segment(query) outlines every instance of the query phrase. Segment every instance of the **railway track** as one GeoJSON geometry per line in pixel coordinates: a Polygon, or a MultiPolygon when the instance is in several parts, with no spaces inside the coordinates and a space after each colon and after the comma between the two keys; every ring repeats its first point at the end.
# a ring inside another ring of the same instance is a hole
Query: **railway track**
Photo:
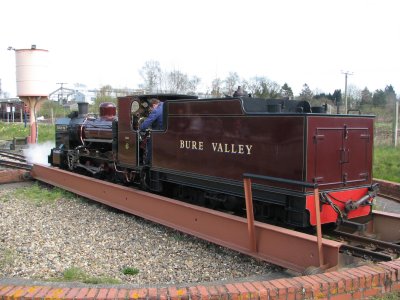
{"type": "Polygon", "coordinates": [[[388,261],[393,260],[398,258],[400,254],[400,241],[396,240],[392,241],[384,241],[378,238],[376,234],[364,236],[359,233],[351,233],[340,231],[334,231],[327,234],[331,237],[333,237],[338,241],[342,242],[343,244],[340,249],[340,252],[364,259],[364,260],[377,262],[382,261],[388,261]]]}
{"type": "Polygon", "coordinates": [[[400,197],[394,195],[390,195],[383,193],[378,193],[378,196],[394,201],[400,203],[400,197]]]}
{"type": "Polygon", "coordinates": [[[400,203],[400,185],[397,183],[378,179],[374,179],[374,182],[379,184],[380,188],[378,194],[378,196],[394,201],[400,203]]]}
{"type": "Polygon", "coordinates": [[[28,163],[23,155],[16,153],[15,153],[8,151],[0,150],[0,166],[2,166],[8,168],[16,169],[31,170],[32,168],[32,164],[28,163]]]}

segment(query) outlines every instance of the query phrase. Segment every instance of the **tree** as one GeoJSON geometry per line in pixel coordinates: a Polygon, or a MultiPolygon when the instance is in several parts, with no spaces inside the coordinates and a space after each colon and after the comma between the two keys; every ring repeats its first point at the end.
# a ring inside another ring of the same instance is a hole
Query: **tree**
{"type": "Polygon", "coordinates": [[[162,76],[162,73],[161,69],[160,64],[158,61],[146,61],[144,65],[139,72],[144,81],[142,88],[146,89],[148,92],[153,93],[160,89],[162,76]]]}
{"type": "Polygon", "coordinates": [[[374,93],[372,98],[372,102],[374,106],[384,106],[386,103],[386,96],[384,91],[380,89],[379,90],[377,89],[374,93]]]}
{"type": "Polygon", "coordinates": [[[385,95],[387,106],[388,104],[391,108],[392,107],[396,100],[396,94],[392,85],[389,85],[385,87],[385,95]]]}
{"type": "Polygon", "coordinates": [[[361,92],[361,103],[362,105],[367,104],[372,104],[372,94],[368,89],[366,86],[361,92]]]}
{"type": "Polygon", "coordinates": [[[222,92],[222,85],[223,81],[219,78],[216,78],[212,81],[211,86],[211,95],[214,97],[221,97],[223,95],[222,92]]]}
{"type": "Polygon", "coordinates": [[[282,97],[288,97],[290,99],[294,98],[293,97],[293,92],[290,86],[286,83],[284,83],[284,84],[281,88],[280,93],[282,97]]]}
{"type": "Polygon", "coordinates": [[[237,86],[239,83],[239,77],[237,73],[235,72],[230,72],[227,78],[226,78],[224,82],[225,84],[225,89],[224,91],[226,95],[232,96],[237,87],[237,86]]]}
{"type": "Polygon", "coordinates": [[[167,86],[167,90],[171,92],[172,93],[183,93],[187,90],[188,79],[187,75],[177,70],[173,70],[175,71],[168,72],[166,77],[167,81],[166,86],[167,86]]]}
{"type": "Polygon", "coordinates": [[[111,96],[112,94],[113,89],[112,88],[110,85],[106,85],[102,87],[101,87],[99,91],[97,92],[96,97],[93,104],[90,108],[90,111],[96,114],[100,113],[99,112],[99,107],[101,103],[107,102],[111,102],[115,104],[117,104],[117,100],[116,98],[111,96]]]}
{"type": "Polygon", "coordinates": [[[332,99],[330,99],[334,102],[336,106],[340,105],[341,101],[342,103],[342,98],[341,89],[336,89],[332,95],[332,99]]]}
{"type": "Polygon", "coordinates": [[[362,92],[361,90],[354,85],[349,85],[348,88],[348,99],[349,107],[351,108],[355,108],[361,102],[362,92]]]}
{"type": "Polygon", "coordinates": [[[279,98],[280,96],[281,87],[277,83],[270,80],[264,77],[253,77],[248,84],[248,88],[250,93],[255,97],[264,98],[279,98]]]}
{"type": "Polygon", "coordinates": [[[303,86],[303,88],[299,96],[300,99],[302,100],[311,101],[312,97],[313,97],[313,93],[307,84],[305,83],[303,86]]]}
{"type": "Polygon", "coordinates": [[[56,101],[48,100],[50,101],[44,101],[44,102],[40,107],[37,113],[43,116],[47,119],[52,117],[56,118],[65,116],[69,111],[69,109],[67,113],[66,108],[65,108],[56,101]]]}
{"type": "Polygon", "coordinates": [[[191,78],[187,75],[177,70],[173,70],[175,71],[168,72],[163,75],[163,79],[166,90],[172,93],[191,94],[195,94],[198,85],[201,81],[199,77],[195,76],[191,78]]]}
{"type": "Polygon", "coordinates": [[[194,76],[189,80],[188,84],[188,88],[186,92],[187,93],[191,95],[194,95],[196,92],[198,86],[201,81],[200,77],[194,76]]]}

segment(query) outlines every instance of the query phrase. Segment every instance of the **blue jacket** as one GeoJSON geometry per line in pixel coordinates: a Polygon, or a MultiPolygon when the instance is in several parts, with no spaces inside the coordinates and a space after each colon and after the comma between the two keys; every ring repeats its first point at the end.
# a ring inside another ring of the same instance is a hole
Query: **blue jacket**
{"type": "Polygon", "coordinates": [[[151,129],[155,130],[159,130],[163,129],[163,104],[164,103],[160,102],[156,109],[154,109],[146,119],[140,126],[140,130],[145,130],[151,127],[151,129]]]}

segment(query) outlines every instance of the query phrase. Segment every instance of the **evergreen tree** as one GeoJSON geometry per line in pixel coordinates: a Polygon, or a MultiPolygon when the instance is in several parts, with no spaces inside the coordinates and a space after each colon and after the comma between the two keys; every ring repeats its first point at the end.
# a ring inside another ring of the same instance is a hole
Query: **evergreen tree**
{"type": "Polygon", "coordinates": [[[368,89],[366,86],[362,91],[361,94],[361,103],[362,105],[367,104],[372,104],[372,94],[368,89]]]}
{"type": "Polygon", "coordinates": [[[286,83],[284,83],[284,84],[281,88],[280,93],[282,97],[288,97],[289,99],[293,98],[293,92],[290,86],[286,83]]]}
{"type": "Polygon", "coordinates": [[[341,91],[340,89],[336,89],[332,95],[331,101],[332,100],[334,102],[336,106],[340,105],[340,104],[342,101],[342,96],[341,91]]]}
{"type": "Polygon", "coordinates": [[[386,96],[384,91],[380,89],[375,91],[372,98],[372,102],[374,106],[384,106],[386,103],[386,96]]]}
{"type": "Polygon", "coordinates": [[[386,104],[392,107],[396,100],[396,94],[392,85],[389,85],[385,87],[385,91],[386,104]]]}
{"type": "Polygon", "coordinates": [[[300,99],[302,100],[311,101],[311,100],[313,97],[313,93],[307,84],[305,83],[303,86],[303,88],[299,96],[300,99]]]}

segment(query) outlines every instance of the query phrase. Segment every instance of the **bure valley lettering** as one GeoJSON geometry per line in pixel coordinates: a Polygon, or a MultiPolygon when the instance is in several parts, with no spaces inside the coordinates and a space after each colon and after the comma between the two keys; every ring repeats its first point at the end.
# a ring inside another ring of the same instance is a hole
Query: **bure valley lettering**
{"type": "MultiPolygon", "coordinates": [[[[251,155],[252,151],[253,145],[243,144],[224,143],[216,142],[211,142],[211,148],[213,152],[224,153],[236,154],[243,155],[251,155]]],[[[180,149],[195,150],[200,151],[204,151],[207,145],[202,141],[180,140],[180,149]]]]}

